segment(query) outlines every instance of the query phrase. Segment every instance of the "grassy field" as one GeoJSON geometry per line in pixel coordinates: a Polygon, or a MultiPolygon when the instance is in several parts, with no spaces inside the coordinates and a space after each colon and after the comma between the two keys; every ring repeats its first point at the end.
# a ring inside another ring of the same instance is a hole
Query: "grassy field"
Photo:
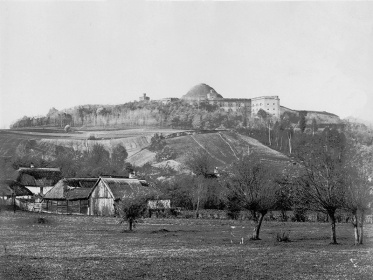
{"type": "Polygon", "coordinates": [[[340,245],[329,245],[329,225],[312,223],[287,223],[265,222],[261,233],[262,241],[249,241],[244,238],[244,244],[239,244],[241,237],[251,232],[250,223],[226,220],[162,219],[146,219],[137,225],[135,232],[123,232],[123,225],[119,225],[115,218],[90,217],[86,216],[41,215],[47,220],[45,224],[38,223],[39,214],[20,212],[0,212],[0,280],[13,279],[373,279],[373,225],[367,225],[365,245],[353,247],[352,228],[350,224],[337,224],[340,245]],[[276,233],[289,230],[291,242],[281,243],[275,241],[276,233]],[[232,232],[231,225],[237,226],[232,232]]]}

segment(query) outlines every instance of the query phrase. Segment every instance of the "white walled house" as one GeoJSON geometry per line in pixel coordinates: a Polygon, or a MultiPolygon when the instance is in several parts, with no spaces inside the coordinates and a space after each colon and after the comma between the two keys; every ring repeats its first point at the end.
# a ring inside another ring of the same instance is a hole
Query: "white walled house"
{"type": "Polygon", "coordinates": [[[43,195],[54,187],[55,184],[62,178],[62,174],[60,168],[36,168],[32,167],[28,168],[22,167],[17,170],[18,175],[16,181],[29,190],[35,195],[43,195]]]}

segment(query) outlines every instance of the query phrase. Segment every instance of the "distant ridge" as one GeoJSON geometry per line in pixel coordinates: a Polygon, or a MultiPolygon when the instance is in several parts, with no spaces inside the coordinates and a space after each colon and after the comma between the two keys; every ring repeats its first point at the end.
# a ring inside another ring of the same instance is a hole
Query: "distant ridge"
{"type": "Polygon", "coordinates": [[[215,89],[208,85],[203,83],[201,83],[191,88],[186,94],[181,97],[183,99],[189,100],[206,99],[208,93],[212,93],[216,98],[223,98],[220,94],[215,91],[215,89]]]}

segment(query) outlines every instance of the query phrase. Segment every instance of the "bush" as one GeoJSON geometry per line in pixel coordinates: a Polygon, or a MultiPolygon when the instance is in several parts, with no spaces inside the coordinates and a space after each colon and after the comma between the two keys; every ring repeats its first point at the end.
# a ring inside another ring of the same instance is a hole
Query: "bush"
{"type": "Polygon", "coordinates": [[[294,222],[305,222],[306,220],[306,210],[302,208],[295,208],[294,211],[294,216],[291,220],[294,222]]]}
{"type": "Polygon", "coordinates": [[[90,134],[88,138],[86,139],[89,140],[96,140],[97,139],[95,135],[94,134],[90,134]]]}
{"type": "Polygon", "coordinates": [[[48,221],[46,218],[42,217],[38,217],[35,221],[35,223],[41,224],[45,224],[49,222],[48,221]]]}
{"type": "Polygon", "coordinates": [[[227,215],[229,219],[233,219],[236,220],[239,218],[241,209],[239,201],[240,200],[236,197],[228,197],[227,210],[227,215]]]}
{"type": "Polygon", "coordinates": [[[289,237],[289,232],[285,232],[285,231],[281,233],[277,233],[276,240],[279,242],[289,242],[291,241],[289,237]]]}

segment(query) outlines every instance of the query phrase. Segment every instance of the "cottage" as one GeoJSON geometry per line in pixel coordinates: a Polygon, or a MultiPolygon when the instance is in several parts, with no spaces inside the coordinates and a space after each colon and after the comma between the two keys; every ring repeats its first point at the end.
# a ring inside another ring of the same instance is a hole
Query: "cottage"
{"type": "Polygon", "coordinates": [[[22,167],[17,170],[18,175],[16,181],[36,195],[42,195],[49,191],[62,177],[60,168],[32,168],[34,167],[26,168],[22,167]]]}
{"type": "Polygon", "coordinates": [[[122,198],[130,196],[149,196],[153,195],[155,196],[159,193],[149,186],[144,180],[125,178],[114,178],[100,177],[92,191],[89,200],[89,206],[90,204],[89,213],[90,215],[109,216],[113,216],[117,214],[117,210],[116,209],[118,204],[122,198]]]}
{"type": "Polygon", "coordinates": [[[15,198],[29,198],[33,195],[32,192],[17,182],[12,180],[1,180],[0,183],[0,204],[5,205],[11,205],[16,203],[15,198]]]}
{"type": "Polygon", "coordinates": [[[18,197],[27,198],[33,195],[32,192],[23,186],[18,182],[13,180],[1,180],[0,183],[0,197],[7,198],[9,198],[13,196],[18,197]]]}
{"type": "Polygon", "coordinates": [[[65,178],[58,181],[56,185],[50,190],[46,193],[43,199],[43,210],[48,212],[52,212],[64,214],[89,214],[89,198],[90,194],[98,179],[99,178],[65,178]]]}

